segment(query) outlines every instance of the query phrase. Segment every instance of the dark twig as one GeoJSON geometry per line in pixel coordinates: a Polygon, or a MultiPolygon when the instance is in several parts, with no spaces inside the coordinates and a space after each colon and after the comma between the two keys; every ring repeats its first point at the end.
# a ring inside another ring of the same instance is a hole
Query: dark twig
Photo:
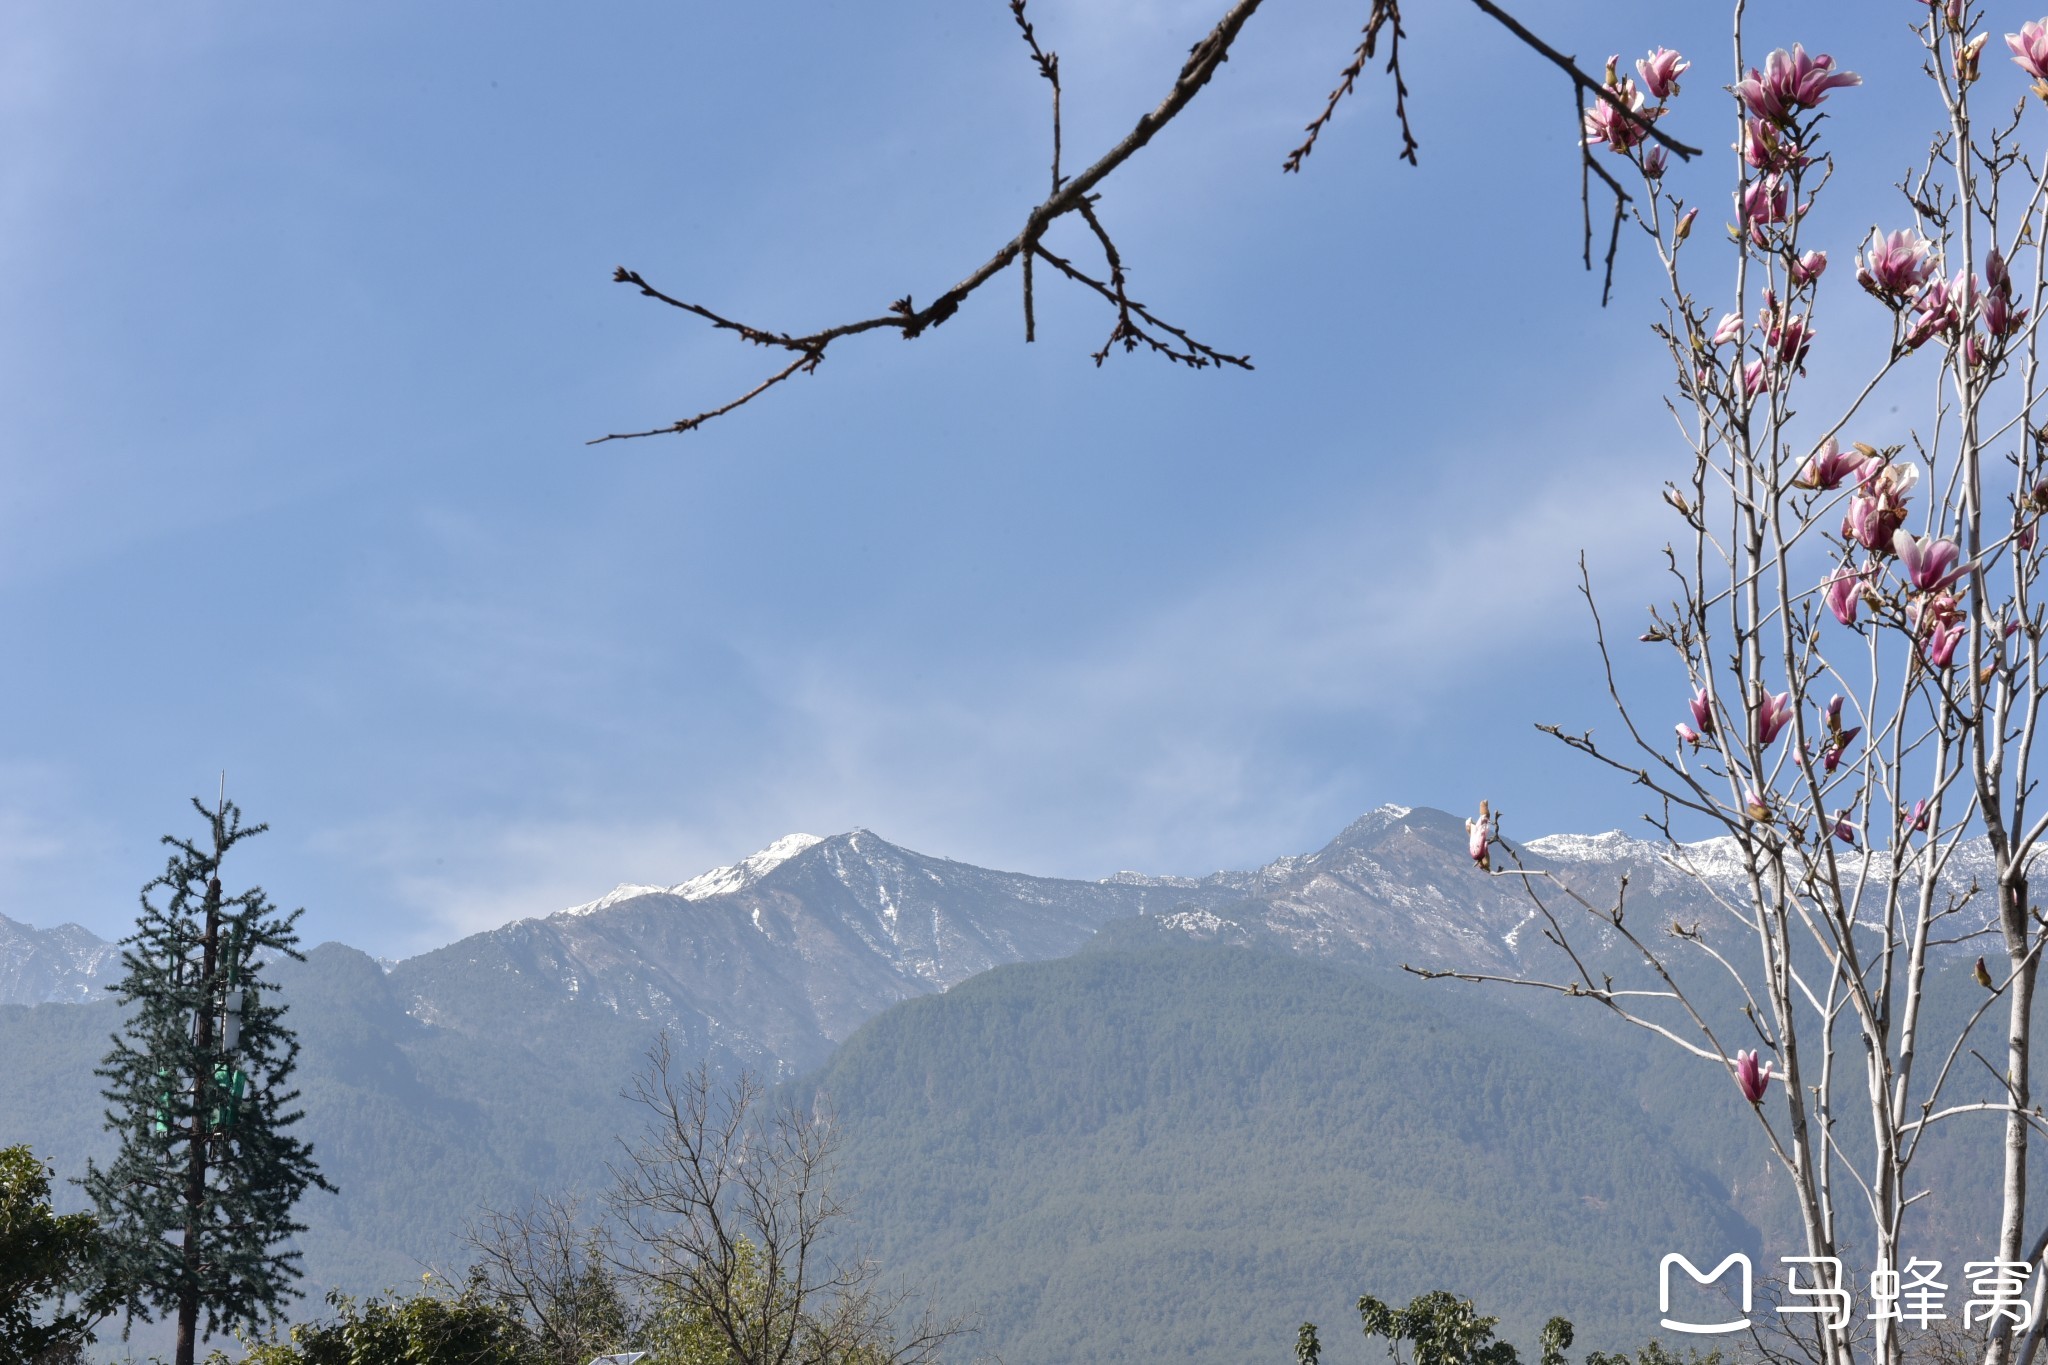
{"type": "Polygon", "coordinates": [[[1610,224],[1610,237],[1604,263],[1602,302],[1603,309],[1609,303],[1620,236],[1625,214],[1625,206],[1631,199],[1611,174],[1596,164],[1594,168],[1615,194],[1613,212],[1610,224]]]}
{"type": "Polygon", "coordinates": [[[1053,146],[1051,173],[1051,191],[1057,193],[1061,186],[1062,127],[1061,122],[1061,90],[1058,55],[1042,49],[1036,38],[1034,29],[1026,15],[1026,0],[1010,0],[1010,9],[1041,75],[1051,85],[1053,94],[1052,124],[1053,146]]]}
{"type": "MultiPolygon", "coordinates": [[[[1396,44],[1402,33],[1396,0],[1376,0],[1351,60],[1341,73],[1338,83],[1328,96],[1323,110],[1305,127],[1306,139],[1288,155],[1282,167],[1287,172],[1298,172],[1343,99],[1352,94],[1366,63],[1374,57],[1379,34],[1389,18],[1393,21],[1396,44]]],[[[1415,164],[1415,151],[1418,145],[1410,130],[1405,110],[1406,89],[1398,68],[1398,46],[1390,53],[1389,70],[1395,77],[1397,90],[1397,115],[1401,124],[1404,142],[1403,159],[1415,164]]]]}
{"type": "MultiPolygon", "coordinates": [[[[1306,139],[1287,156],[1282,168],[1290,173],[1299,171],[1341,102],[1353,92],[1366,63],[1373,58],[1380,31],[1390,20],[1393,24],[1388,65],[1396,86],[1396,115],[1404,139],[1400,158],[1414,165],[1419,144],[1412,132],[1405,105],[1407,90],[1399,65],[1399,43],[1405,36],[1397,0],[1376,0],[1354,53],[1317,117],[1306,126],[1306,139]]],[[[1516,38],[1564,70],[1572,78],[1576,119],[1577,93],[1581,88],[1608,102],[1681,158],[1690,159],[1699,150],[1682,144],[1660,130],[1639,112],[1627,108],[1603,83],[1577,67],[1575,61],[1546,44],[1512,16],[1488,0],[1474,0],[1479,8],[1507,28],[1516,38]]]]}
{"type": "MultiPolygon", "coordinates": [[[[1070,279],[1089,288],[1118,307],[1118,321],[1103,348],[1091,356],[1099,367],[1119,341],[1127,352],[1135,350],[1141,343],[1160,356],[1196,369],[1225,365],[1249,371],[1255,368],[1248,357],[1225,353],[1198,341],[1182,329],[1164,321],[1126,293],[1121,268],[1112,254],[1112,280],[1107,283],[1092,277],[1041,245],[1035,252],[1070,279]],[[1182,344],[1178,349],[1147,332],[1140,322],[1169,334],[1182,344]]],[[[1104,234],[1101,238],[1108,252],[1115,252],[1104,234]]]]}
{"type": "MultiPolygon", "coordinates": [[[[1010,9],[1040,73],[1052,87],[1052,135],[1051,194],[1058,195],[1062,182],[1061,165],[1062,145],[1061,88],[1057,54],[1047,52],[1038,43],[1033,26],[1026,15],[1026,0],[1010,0],[1010,9]]],[[[1021,270],[1026,343],[1035,342],[1034,259],[1035,238],[1022,253],[1021,270]]]]}
{"type": "MultiPolygon", "coordinates": [[[[1580,154],[1582,217],[1582,256],[1586,270],[1592,270],[1593,225],[1590,204],[1590,175],[1598,175],[1614,195],[1614,207],[1605,265],[1601,303],[1603,308],[1610,302],[1614,266],[1626,205],[1632,198],[1611,173],[1596,160],[1582,121],[1578,143],[1580,154]]],[[[1578,114],[1577,91],[1573,89],[1574,116],[1578,114]]]]}
{"type": "Polygon", "coordinates": [[[1626,206],[1632,198],[1616,178],[1596,159],[1591,146],[1586,139],[1582,128],[1580,139],[1582,208],[1584,225],[1583,252],[1585,267],[1589,272],[1592,268],[1592,248],[1593,232],[1590,208],[1590,187],[1586,175],[1588,171],[1599,177],[1613,194],[1614,202],[1609,241],[1605,257],[1601,303],[1603,308],[1610,302],[1614,268],[1626,206]]]}

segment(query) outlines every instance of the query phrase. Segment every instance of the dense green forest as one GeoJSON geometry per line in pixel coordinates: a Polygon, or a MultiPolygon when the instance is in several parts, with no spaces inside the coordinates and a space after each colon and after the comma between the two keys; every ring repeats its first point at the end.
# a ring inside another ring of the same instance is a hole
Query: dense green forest
{"type": "Polygon", "coordinates": [[[861,1029],[810,1085],[847,1131],[847,1177],[883,1262],[941,1294],[945,1306],[983,1312],[986,1347],[1007,1360],[1243,1361],[1277,1354],[1301,1320],[1342,1321],[1361,1291],[1399,1299],[1442,1286],[1480,1297],[1511,1338],[1529,1338],[1553,1312],[1573,1318],[1588,1346],[1637,1346],[1655,1330],[1655,1261],[1668,1249],[1760,1250],[1758,1231],[1731,1213],[1727,1191],[1684,1160],[1615,1074],[1624,1053],[1563,1039],[1519,1014],[1415,985],[1239,949],[1164,943],[995,970],[937,997],[905,1003],[861,1029]]]}

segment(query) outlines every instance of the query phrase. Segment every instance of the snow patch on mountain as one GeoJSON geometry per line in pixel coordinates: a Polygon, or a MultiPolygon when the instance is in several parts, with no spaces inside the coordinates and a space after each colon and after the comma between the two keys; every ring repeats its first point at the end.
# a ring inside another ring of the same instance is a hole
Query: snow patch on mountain
{"type": "Polygon", "coordinates": [[[621,883],[611,891],[593,901],[569,908],[561,913],[572,915],[584,915],[604,909],[616,904],[643,896],[666,893],[667,889],[663,887],[629,883],[621,883]]]}
{"type": "Polygon", "coordinates": [[[670,886],[622,883],[600,898],[560,912],[569,915],[587,915],[626,901],[650,895],[668,895],[687,901],[697,901],[748,889],[781,864],[823,841],[821,837],[805,833],[792,833],[776,840],[766,847],[733,864],[712,869],[686,881],[670,886]]]}
{"type": "Polygon", "coordinates": [[[819,836],[799,832],[783,836],[766,847],[732,865],[717,868],[670,888],[669,893],[685,900],[700,900],[749,888],[778,866],[824,840],[819,836]]]}
{"type": "Polygon", "coordinates": [[[1553,834],[1529,840],[1523,847],[1552,861],[1562,863],[1623,863],[1669,866],[1713,881],[1745,876],[1739,848],[1731,835],[1673,846],[1656,840],[1636,838],[1615,829],[1599,834],[1553,834]]]}
{"type": "Polygon", "coordinates": [[[0,914],[0,1003],[17,1004],[56,1003],[80,1003],[104,997],[104,987],[119,979],[123,971],[120,944],[104,940],[75,923],[66,923],[45,931],[0,914]]]}

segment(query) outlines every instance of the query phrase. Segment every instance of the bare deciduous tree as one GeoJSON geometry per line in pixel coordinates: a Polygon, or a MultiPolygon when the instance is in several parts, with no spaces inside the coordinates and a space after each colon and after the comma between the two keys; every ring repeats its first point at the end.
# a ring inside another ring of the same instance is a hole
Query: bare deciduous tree
{"type": "Polygon", "coordinates": [[[613,1273],[615,1241],[608,1223],[587,1217],[578,1197],[550,1195],[522,1211],[488,1211],[464,1238],[478,1257],[472,1275],[490,1297],[524,1321],[538,1348],[551,1365],[583,1365],[595,1356],[624,1347],[640,1329],[642,1316],[613,1273]]]}
{"type": "Polygon", "coordinates": [[[647,1127],[613,1170],[603,1216],[591,1218],[575,1198],[548,1198],[521,1212],[488,1214],[467,1236],[479,1257],[475,1273],[487,1293],[520,1317],[552,1365],[580,1365],[598,1353],[634,1348],[650,1351],[650,1365],[924,1365],[968,1330],[924,1311],[905,1322],[910,1293],[882,1285],[880,1265],[851,1244],[845,1205],[832,1189],[838,1133],[828,1118],[770,1107],[757,1080],[746,1074],[724,1082],[706,1066],[678,1067],[664,1035],[626,1093],[647,1110],[647,1127]]]}
{"type": "MultiPolygon", "coordinates": [[[[1938,1290],[1962,1290],[1961,1325],[1982,1327],[1985,1365],[2031,1365],[2042,1337],[2048,1221],[2027,1194],[2030,1135],[2046,1127],[2029,1078],[2034,992],[2048,918],[2030,899],[2031,872],[2048,831],[2032,764],[2048,683],[2048,612],[2039,599],[2048,472],[2040,325],[2048,235],[2048,167],[2018,136],[2032,96],[2048,99],[2048,23],[2027,23],[2004,47],[2035,87],[1984,60],[1989,35],[1967,0],[1918,5],[1918,52],[1935,127],[1926,160],[1902,182],[1892,231],[1833,245],[1856,290],[1805,224],[1836,170],[1820,106],[1860,78],[1797,46],[1751,65],[1737,2],[1726,118],[1736,149],[1731,236],[1689,233],[1696,215],[1648,141],[1593,106],[1587,131],[1633,167],[1646,191],[1638,219],[1664,264],[1675,419],[1687,456],[1663,495],[1682,530],[1665,552],[1672,595],[1639,638],[1669,655],[1662,721],[1632,702],[1597,609],[1593,617],[1620,736],[1545,730],[1651,792],[1665,863],[1692,878],[1721,914],[1699,924],[1645,925],[1622,893],[1611,901],[1518,866],[1566,973],[1515,981],[1595,1002],[1726,1072],[1791,1186],[1804,1242],[1799,1274],[1819,1365],[1906,1357],[1915,1264],[1931,1265],[1938,1290]],[[1954,1207],[1995,1209],[1969,1264],[1942,1270],[1915,1242],[1914,1207],[1928,1197],[1922,1149],[1938,1126],[1991,1125],[2001,1158],[1942,1195],[1954,1207]],[[1859,383],[1825,389],[1805,377],[1824,305],[1836,347],[1863,328],[1873,367],[1859,383]],[[1918,403],[1918,420],[1881,417],[1878,394],[1918,403]],[[1958,954],[1980,953],[1973,973],[1935,971],[1958,954]],[[1685,829],[1717,832],[1717,843],[1685,842],[1685,829]]],[[[1662,50],[1637,66],[1644,85],[1610,72],[1610,93],[1663,115],[1687,62],[1662,50]]],[[[1498,844],[1496,822],[1482,804],[1471,853],[1486,868],[1498,844]]]]}
{"type": "Polygon", "coordinates": [[[922,1314],[906,1325],[898,1323],[909,1293],[882,1287],[880,1265],[847,1242],[846,1207],[833,1188],[837,1130],[827,1117],[768,1107],[758,1081],[748,1074],[722,1084],[706,1066],[678,1069],[664,1036],[628,1093],[649,1111],[649,1127],[615,1173],[611,1202],[619,1221],[620,1267],[657,1299],[682,1307],[695,1329],[707,1332],[736,1365],[920,1365],[964,1332],[960,1324],[922,1314]]]}

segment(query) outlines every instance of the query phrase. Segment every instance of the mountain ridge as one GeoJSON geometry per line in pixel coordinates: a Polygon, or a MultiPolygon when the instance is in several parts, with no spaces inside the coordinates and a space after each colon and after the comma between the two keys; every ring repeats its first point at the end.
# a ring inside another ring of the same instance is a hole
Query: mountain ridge
{"type": "MultiPolygon", "coordinates": [[[[1545,944],[1527,931],[1538,914],[1519,880],[1482,878],[1470,865],[1463,819],[1432,808],[1384,804],[1358,817],[1317,850],[1199,877],[1118,872],[1094,881],[994,870],[906,849],[862,827],[829,837],[792,833],[741,859],[662,888],[625,882],[591,901],[484,931],[383,967],[415,1019],[455,1029],[497,1027],[505,999],[517,999],[526,1039],[534,1043],[594,1002],[618,1020],[670,1027],[680,1044],[779,1076],[819,1064],[834,1044],[896,1001],[940,991],[994,966],[1066,956],[1107,923],[1135,915],[1161,915],[1194,939],[1252,933],[1303,956],[1387,966],[1414,965],[1519,975],[1551,969],[1528,955],[1545,944]]],[[[1596,904],[1628,879],[1631,914],[1697,920],[1709,910],[1696,882],[1670,862],[1663,845],[1615,832],[1542,836],[1519,846],[1526,867],[1564,873],[1596,904]]],[[[95,997],[120,974],[120,950],[74,925],[41,931],[0,916],[0,1004],[74,1003],[95,997]]],[[[1716,881],[1738,870],[1730,839],[1684,844],[1676,851],[1716,881]]],[[[1974,876],[1982,851],[1959,849],[1955,875],[1974,876]]],[[[1614,935],[1595,922],[1586,937],[1596,952],[1614,935]]]]}

